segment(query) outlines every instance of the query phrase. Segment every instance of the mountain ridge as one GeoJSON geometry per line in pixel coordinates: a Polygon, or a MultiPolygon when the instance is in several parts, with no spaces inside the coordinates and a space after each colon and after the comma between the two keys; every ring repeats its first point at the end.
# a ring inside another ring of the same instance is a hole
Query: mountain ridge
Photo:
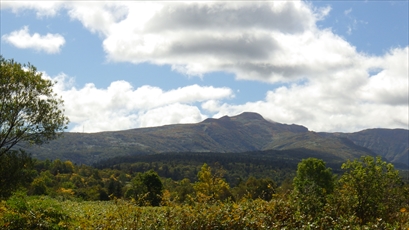
{"type": "Polygon", "coordinates": [[[64,133],[63,137],[42,146],[34,146],[29,149],[33,156],[40,159],[66,159],[78,163],[92,164],[98,161],[118,156],[123,156],[137,154],[146,154],[170,152],[217,152],[224,153],[275,150],[287,150],[303,148],[313,151],[322,152],[334,157],[338,157],[345,160],[352,159],[365,155],[380,155],[390,161],[402,163],[407,162],[405,152],[408,148],[406,135],[409,135],[409,130],[394,132],[388,129],[365,130],[354,133],[319,133],[310,131],[304,126],[293,124],[283,124],[267,120],[257,113],[246,112],[235,116],[224,116],[218,119],[208,118],[201,122],[192,124],[179,124],[145,128],[139,128],[120,131],[114,131],[94,133],[64,133]],[[387,136],[393,134],[393,138],[387,136]]]}

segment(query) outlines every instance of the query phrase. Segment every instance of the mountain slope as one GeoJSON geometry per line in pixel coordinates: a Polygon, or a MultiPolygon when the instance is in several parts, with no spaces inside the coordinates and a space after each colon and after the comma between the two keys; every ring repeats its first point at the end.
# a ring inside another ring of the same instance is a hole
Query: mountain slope
{"type": "Polygon", "coordinates": [[[377,155],[373,151],[355,144],[350,140],[344,137],[330,136],[324,137],[317,133],[313,132],[306,132],[308,133],[296,134],[286,134],[275,137],[273,141],[268,145],[266,149],[285,150],[301,148],[309,149],[314,151],[325,152],[333,156],[337,156],[345,160],[348,159],[353,159],[365,155],[377,155]]]}
{"type": "MultiPolygon", "coordinates": [[[[244,113],[233,117],[226,116],[218,119],[210,118],[195,124],[186,124],[168,125],[159,127],[143,128],[111,132],[89,133],[64,133],[63,137],[40,147],[29,147],[29,152],[32,152],[34,157],[42,159],[68,159],[78,163],[84,163],[91,164],[111,157],[141,154],[172,152],[209,152],[230,153],[247,152],[265,150],[280,150],[305,149],[323,154],[327,154],[329,158],[345,159],[353,159],[365,155],[376,155],[382,145],[391,150],[388,156],[394,156],[395,150],[400,151],[401,147],[389,146],[390,139],[385,139],[385,143],[378,146],[372,141],[365,139],[368,134],[364,132],[359,134],[344,134],[340,135],[311,132],[304,126],[282,124],[265,120],[261,115],[254,113],[244,113]]],[[[396,141],[396,146],[401,145],[397,144],[405,138],[396,141]]]]}
{"type": "Polygon", "coordinates": [[[356,144],[367,148],[379,154],[387,159],[392,162],[398,162],[403,163],[409,165],[409,130],[399,129],[368,129],[356,133],[346,134],[346,137],[352,141],[356,144]]]}

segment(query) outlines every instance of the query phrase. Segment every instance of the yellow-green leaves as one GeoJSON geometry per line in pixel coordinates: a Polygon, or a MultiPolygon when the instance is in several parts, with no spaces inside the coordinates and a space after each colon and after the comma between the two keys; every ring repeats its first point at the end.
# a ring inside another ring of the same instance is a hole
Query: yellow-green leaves
{"type": "Polygon", "coordinates": [[[194,186],[198,200],[205,202],[210,201],[222,200],[231,197],[230,189],[229,185],[222,177],[222,170],[220,169],[215,173],[212,174],[211,168],[205,163],[202,167],[198,174],[198,182],[195,183],[194,186]]]}

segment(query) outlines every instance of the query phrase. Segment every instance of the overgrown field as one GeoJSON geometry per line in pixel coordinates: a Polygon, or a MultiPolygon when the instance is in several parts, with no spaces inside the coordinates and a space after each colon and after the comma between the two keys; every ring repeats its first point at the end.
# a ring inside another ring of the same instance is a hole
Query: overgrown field
{"type": "Polygon", "coordinates": [[[336,208],[327,205],[318,217],[312,218],[297,211],[291,200],[283,196],[276,196],[270,202],[259,199],[253,200],[244,199],[237,202],[195,202],[191,204],[177,205],[170,203],[166,206],[156,207],[143,207],[135,205],[132,201],[128,201],[115,199],[111,201],[85,201],[81,202],[68,200],[63,201],[45,196],[26,196],[22,194],[16,194],[7,201],[2,202],[0,208],[0,228],[5,229],[409,229],[409,213],[406,209],[398,210],[394,215],[396,220],[392,223],[387,223],[380,218],[375,221],[362,225],[356,216],[338,216],[336,208]]]}

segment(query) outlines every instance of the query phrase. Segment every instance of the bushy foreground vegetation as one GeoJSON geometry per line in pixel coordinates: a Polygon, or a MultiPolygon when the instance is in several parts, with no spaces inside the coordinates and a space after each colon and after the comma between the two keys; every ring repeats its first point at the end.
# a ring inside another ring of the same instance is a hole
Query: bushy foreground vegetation
{"type": "Polygon", "coordinates": [[[363,224],[356,215],[337,215],[336,207],[329,204],[325,206],[320,214],[314,217],[297,212],[297,203],[293,200],[281,195],[275,195],[271,201],[244,199],[234,202],[230,201],[210,203],[196,202],[189,204],[173,204],[169,203],[165,206],[157,207],[140,207],[129,201],[122,200],[102,201],[88,201],[80,202],[67,200],[60,202],[59,200],[47,197],[28,197],[21,195],[15,195],[10,200],[2,203],[1,212],[2,219],[0,220],[1,226],[5,229],[405,229],[409,228],[409,213],[403,209],[394,213],[395,220],[391,222],[386,221],[381,218],[377,218],[370,222],[363,224]]]}
{"type": "Polygon", "coordinates": [[[100,170],[87,166],[75,166],[69,162],[53,161],[37,162],[33,175],[37,174],[31,184],[23,191],[17,192],[0,203],[0,228],[5,229],[409,229],[409,205],[408,186],[403,183],[397,171],[389,164],[378,158],[364,157],[359,160],[346,162],[342,167],[345,173],[335,176],[322,160],[311,158],[301,161],[298,167],[297,173],[292,183],[284,183],[278,187],[271,179],[250,177],[233,187],[226,182],[223,176],[226,172],[215,164],[212,168],[205,163],[199,170],[196,181],[192,182],[187,179],[176,181],[160,177],[153,171],[132,174],[110,169],[100,170]]]}

